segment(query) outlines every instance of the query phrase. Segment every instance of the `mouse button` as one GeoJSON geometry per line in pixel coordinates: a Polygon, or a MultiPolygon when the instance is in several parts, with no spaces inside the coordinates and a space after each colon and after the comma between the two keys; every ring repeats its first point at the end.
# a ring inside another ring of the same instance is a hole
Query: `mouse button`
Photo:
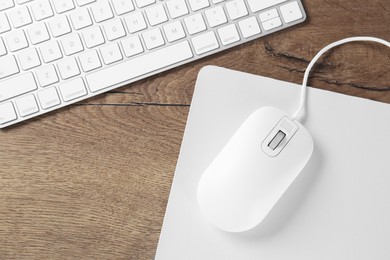
{"type": "Polygon", "coordinates": [[[281,152],[298,130],[299,128],[298,124],[289,118],[285,116],[280,119],[280,121],[276,125],[270,132],[264,140],[261,145],[263,150],[268,156],[273,157],[277,156],[281,152]]]}

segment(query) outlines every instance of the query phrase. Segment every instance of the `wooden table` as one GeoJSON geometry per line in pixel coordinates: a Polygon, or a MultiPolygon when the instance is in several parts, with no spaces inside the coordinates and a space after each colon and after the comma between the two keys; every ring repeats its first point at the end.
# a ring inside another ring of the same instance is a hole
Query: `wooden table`
{"type": "MultiPolygon", "coordinates": [[[[326,44],[345,37],[363,35],[380,37],[390,41],[390,0],[305,0],[304,4],[308,15],[307,21],[303,24],[170,71],[37,118],[0,132],[0,259],[41,259],[45,258],[70,259],[150,259],[154,257],[193,91],[197,73],[203,66],[211,64],[292,82],[300,84],[305,69],[312,57],[326,44]]],[[[354,43],[336,49],[328,54],[319,62],[311,76],[310,86],[390,103],[390,50],[377,44],[363,43],[354,43]]]]}

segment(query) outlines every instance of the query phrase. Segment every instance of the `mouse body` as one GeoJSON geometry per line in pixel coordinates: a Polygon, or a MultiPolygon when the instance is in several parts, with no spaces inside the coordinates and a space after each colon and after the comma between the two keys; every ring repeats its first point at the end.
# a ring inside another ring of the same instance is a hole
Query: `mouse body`
{"type": "Polygon", "coordinates": [[[312,137],[302,124],[295,120],[291,120],[282,110],[272,107],[263,107],[251,114],[232,137],[202,175],[198,184],[197,197],[199,206],[204,216],[217,228],[230,232],[241,232],[249,230],[261,223],[290,185],[303,169],[311,157],[314,146],[312,137]]]}

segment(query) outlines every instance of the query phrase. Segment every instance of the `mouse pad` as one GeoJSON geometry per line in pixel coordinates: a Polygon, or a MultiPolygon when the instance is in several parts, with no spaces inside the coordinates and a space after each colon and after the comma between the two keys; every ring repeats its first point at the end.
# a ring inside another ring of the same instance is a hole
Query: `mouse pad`
{"type": "Polygon", "coordinates": [[[262,223],[251,231],[240,233],[228,233],[217,229],[203,219],[196,201],[197,184],[203,172],[247,117],[256,110],[264,106],[275,106],[292,115],[298,105],[300,96],[300,86],[296,84],[211,66],[202,69],[198,77],[177,165],[155,259],[159,260],[206,259],[220,260],[239,259],[298,259],[302,260],[349,259],[359,260],[374,259],[390,259],[390,172],[388,163],[390,151],[390,105],[386,104],[316,89],[308,88],[307,118],[304,125],[314,138],[314,152],[308,164],[262,223]]]}

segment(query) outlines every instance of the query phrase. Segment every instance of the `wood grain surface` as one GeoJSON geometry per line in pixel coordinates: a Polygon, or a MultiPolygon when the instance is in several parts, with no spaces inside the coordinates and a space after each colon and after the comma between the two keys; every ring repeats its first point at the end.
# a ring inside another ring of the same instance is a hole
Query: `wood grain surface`
{"type": "MultiPolygon", "coordinates": [[[[156,249],[180,146],[197,74],[203,66],[211,64],[296,83],[300,83],[305,69],[312,57],[326,44],[345,37],[361,35],[380,37],[390,41],[390,0],[305,0],[304,5],[308,15],[307,21],[300,25],[144,80],[6,129],[0,132],[0,259],[153,259],[156,249]]],[[[311,73],[310,85],[314,87],[390,103],[390,50],[377,44],[365,43],[353,43],[338,48],[325,55],[311,73]]]]}

